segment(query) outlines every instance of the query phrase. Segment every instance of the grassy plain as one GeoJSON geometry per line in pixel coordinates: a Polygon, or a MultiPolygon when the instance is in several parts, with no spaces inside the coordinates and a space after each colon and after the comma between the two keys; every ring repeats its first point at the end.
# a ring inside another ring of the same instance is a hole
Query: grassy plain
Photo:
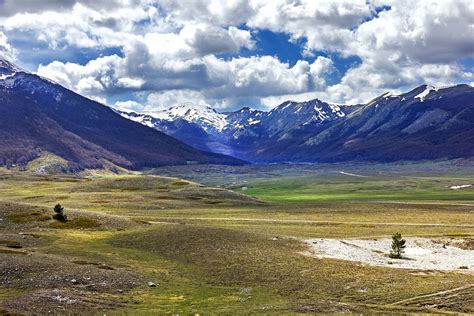
{"type": "Polygon", "coordinates": [[[126,174],[113,176],[89,173],[86,177],[58,176],[41,176],[5,171],[0,174],[0,240],[22,244],[22,248],[11,248],[0,242],[0,312],[58,312],[125,314],[280,314],[338,312],[371,313],[474,313],[474,276],[471,271],[448,272],[395,269],[369,266],[347,261],[314,258],[302,255],[306,248],[301,238],[371,238],[386,237],[399,230],[404,236],[455,236],[474,237],[474,187],[453,191],[449,186],[474,183],[474,173],[466,166],[421,164],[413,166],[388,165],[366,166],[259,166],[232,168],[194,166],[153,170],[147,175],[126,174]],[[65,207],[71,222],[63,226],[50,219],[52,206],[59,202],[65,207]],[[189,180],[154,176],[149,174],[175,175],[189,180]]]}

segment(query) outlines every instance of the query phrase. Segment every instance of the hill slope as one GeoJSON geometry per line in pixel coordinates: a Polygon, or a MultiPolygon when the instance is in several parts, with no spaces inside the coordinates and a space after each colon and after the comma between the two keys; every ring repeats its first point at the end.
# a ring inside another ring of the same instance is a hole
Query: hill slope
{"type": "Polygon", "coordinates": [[[200,151],[156,130],[126,119],[117,114],[108,107],[81,96],[47,79],[25,72],[8,62],[0,59],[0,165],[24,164],[37,156],[43,151],[50,152],[67,160],[71,169],[101,168],[105,160],[126,168],[134,169],[175,164],[185,164],[190,161],[204,163],[241,164],[240,160],[218,154],[200,151]]]}
{"type": "Polygon", "coordinates": [[[384,161],[463,158],[474,156],[474,88],[467,85],[460,85],[448,88],[440,89],[423,85],[407,93],[395,96],[388,94],[383,95],[373,100],[342,119],[322,130],[290,135],[287,142],[277,142],[259,150],[259,159],[275,161],[336,161],[359,160],[384,161]]]}

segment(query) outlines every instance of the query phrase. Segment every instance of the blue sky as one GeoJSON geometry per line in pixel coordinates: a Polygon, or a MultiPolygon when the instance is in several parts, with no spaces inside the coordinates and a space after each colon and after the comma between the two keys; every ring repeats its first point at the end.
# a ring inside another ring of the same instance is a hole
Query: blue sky
{"type": "Polygon", "coordinates": [[[0,0],[0,55],[14,61],[28,70],[50,78],[81,94],[113,106],[136,111],[153,111],[186,102],[209,105],[223,111],[237,109],[243,106],[268,109],[288,99],[299,101],[317,98],[330,102],[351,104],[365,102],[386,91],[402,92],[421,84],[444,86],[459,83],[473,84],[474,54],[474,17],[474,2],[469,0],[378,1],[352,0],[342,1],[290,0],[177,1],[169,0],[116,0],[104,1],[48,0],[33,2],[26,0],[0,0]]]}
{"type": "Polygon", "coordinates": [[[306,43],[304,38],[294,41],[291,40],[290,35],[282,32],[273,32],[269,30],[263,29],[254,32],[253,36],[256,42],[256,49],[242,49],[240,52],[231,54],[222,54],[218,56],[227,59],[242,56],[248,57],[249,56],[259,55],[263,56],[268,55],[277,57],[282,62],[286,62],[292,67],[300,60],[305,60],[312,64],[318,56],[329,57],[334,63],[334,71],[328,74],[327,78],[330,83],[337,83],[348,69],[355,66],[361,62],[360,58],[356,56],[350,56],[344,57],[336,53],[330,53],[323,51],[315,51],[310,55],[304,54],[302,48],[306,43]]]}

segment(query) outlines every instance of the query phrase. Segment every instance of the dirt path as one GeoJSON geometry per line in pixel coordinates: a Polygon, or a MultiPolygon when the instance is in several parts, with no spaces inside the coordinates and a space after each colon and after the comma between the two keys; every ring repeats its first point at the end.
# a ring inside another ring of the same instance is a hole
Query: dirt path
{"type": "Polygon", "coordinates": [[[430,202],[420,202],[410,201],[406,202],[400,201],[391,201],[377,200],[375,201],[370,201],[370,203],[375,203],[379,204],[381,203],[392,204],[413,205],[426,205],[447,206],[467,206],[474,207],[474,204],[462,203],[458,203],[430,202]]]}
{"type": "Polygon", "coordinates": [[[474,284],[470,284],[468,285],[448,290],[446,290],[429,294],[418,296],[413,297],[399,301],[392,303],[391,303],[386,306],[393,306],[408,303],[422,299],[430,298],[442,295],[450,294],[471,289],[474,289],[474,284]]]}
{"type": "MultiPolygon", "coordinates": [[[[474,228],[474,224],[451,224],[429,223],[420,223],[380,222],[370,222],[348,221],[331,221],[309,220],[287,219],[252,218],[221,217],[217,218],[213,217],[188,217],[186,218],[166,218],[168,220],[198,220],[221,221],[239,221],[260,222],[291,223],[314,224],[318,224],[325,225],[329,224],[354,225],[367,225],[390,226],[410,226],[433,227],[451,227],[474,228]]],[[[148,221],[151,223],[160,223],[160,220],[165,220],[165,218],[160,218],[159,220],[155,221],[148,221]]]]}

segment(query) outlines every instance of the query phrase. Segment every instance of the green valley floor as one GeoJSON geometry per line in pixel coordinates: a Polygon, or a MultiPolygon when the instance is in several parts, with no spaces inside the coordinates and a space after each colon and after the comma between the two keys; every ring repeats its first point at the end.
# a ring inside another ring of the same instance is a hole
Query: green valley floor
{"type": "Polygon", "coordinates": [[[160,168],[141,173],[109,174],[95,172],[79,175],[39,175],[8,170],[0,170],[0,314],[79,314],[138,315],[175,314],[185,315],[234,314],[362,313],[407,313],[474,314],[474,267],[462,266],[439,270],[435,268],[395,268],[399,259],[388,259],[389,247],[373,251],[388,265],[375,265],[359,260],[348,260],[315,253],[311,243],[318,240],[343,242],[350,247],[380,241],[399,231],[409,244],[420,238],[429,242],[443,241],[443,248],[474,252],[474,186],[474,168],[455,162],[441,163],[356,165],[281,165],[232,167],[212,166],[189,166],[160,168]],[[58,203],[62,204],[68,217],[66,223],[52,219],[53,207],[58,203]]]}

